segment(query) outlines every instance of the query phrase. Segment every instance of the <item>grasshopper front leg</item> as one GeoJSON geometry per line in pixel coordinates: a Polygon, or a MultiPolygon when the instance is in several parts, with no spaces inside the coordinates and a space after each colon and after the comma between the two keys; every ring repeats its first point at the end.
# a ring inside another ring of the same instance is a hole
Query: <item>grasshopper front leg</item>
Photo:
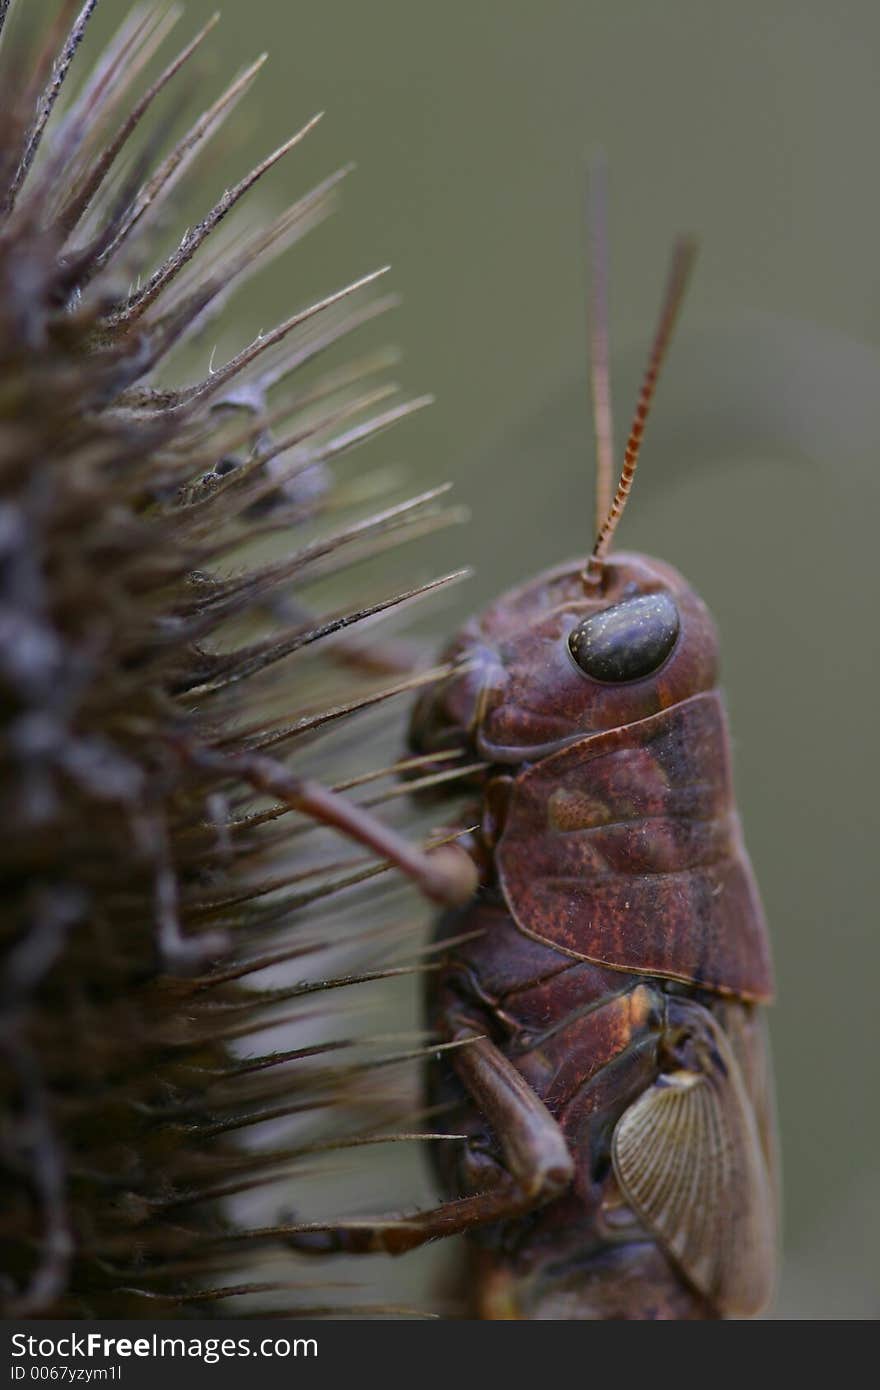
{"type": "MultiPolygon", "coordinates": [[[[478,1037],[455,1052],[453,1064],[463,1084],[496,1135],[502,1150],[495,1183],[483,1192],[447,1202],[405,1218],[390,1216],[329,1223],[309,1223],[279,1228],[278,1234],[287,1237],[295,1248],[306,1253],[404,1253],[439,1237],[457,1234],[477,1226],[520,1216],[561,1195],[573,1179],[574,1165],[561,1129],[546,1107],[509,1060],[488,1039],[478,1037]]],[[[453,1033],[453,1042],[473,1038],[473,1029],[462,1026],[453,1033]]]]}
{"type": "Polygon", "coordinates": [[[193,748],[180,741],[178,752],[207,772],[240,779],[259,792],[272,797],[321,824],[334,829],[386,859],[405,874],[427,898],[444,906],[460,906],[471,898],[478,884],[478,871],[470,854],[455,844],[441,846],[430,854],[411,844],[367,810],[317,782],[296,777],[281,763],[260,753],[229,754],[205,747],[193,748]]]}

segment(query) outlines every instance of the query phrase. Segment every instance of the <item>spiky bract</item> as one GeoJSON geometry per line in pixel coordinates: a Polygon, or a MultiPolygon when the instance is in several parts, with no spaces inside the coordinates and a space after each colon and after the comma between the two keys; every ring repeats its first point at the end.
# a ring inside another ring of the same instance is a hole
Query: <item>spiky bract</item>
{"type": "MultiPolygon", "coordinates": [[[[393,576],[347,577],[352,566],[452,519],[435,492],[366,516],[356,488],[335,485],[331,462],[414,407],[378,407],[390,390],[372,380],[388,363],[382,353],[322,373],[312,365],[338,340],[389,305],[360,295],[369,277],[303,308],[192,385],[167,386],[167,359],[203,334],[234,284],[320,221],[332,205],[338,174],[266,224],[226,220],[245,191],[303,136],[304,130],[229,191],[157,266],[154,245],[174,207],[182,178],[255,77],[251,66],[170,146],[162,119],[145,142],[141,136],[179,68],[191,72],[206,29],[149,85],[144,74],[176,16],[163,6],[135,7],[72,98],[65,83],[96,1],[61,5],[38,44],[6,44],[0,171],[0,649],[3,938],[4,1200],[0,1229],[10,1315],[117,1316],[235,1307],[234,1295],[298,1285],[280,1247],[272,1278],[243,1285],[235,1272],[276,1237],[234,1227],[227,1198],[270,1179],[290,1181],[321,1152],[384,1136],[400,1119],[394,1073],[325,1028],[322,1041],[282,1048],[257,1037],[359,976],[383,975],[396,947],[395,969],[421,969],[407,914],[412,905],[374,856],[312,826],[303,810],[339,823],[339,799],[302,776],[373,781],[339,731],[349,717],[419,683],[420,676],[394,670],[397,649],[370,653],[351,636],[431,585],[399,594],[393,576]]],[[[308,1289],[288,1295],[291,1308],[330,1309],[340,1298],[308,1289]]],[[[387,1063],[414,1047],[384,1044],[387,1063]]]]}

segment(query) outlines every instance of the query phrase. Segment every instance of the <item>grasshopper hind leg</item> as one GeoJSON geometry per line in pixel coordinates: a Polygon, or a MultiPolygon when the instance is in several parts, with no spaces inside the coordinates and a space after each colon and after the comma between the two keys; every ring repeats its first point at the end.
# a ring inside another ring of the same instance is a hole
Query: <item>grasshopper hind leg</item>
{"type": "Polygon", "coordinates": [[[755,1075],[745,1078],[731,1037],[712,1012],[691,999],[670,1000],[668,1029],[663,1041],[662,1068],[656,1080],[620,1118],[613,1136],[613,1164],[620,1188],[633,1210],[688,1280],[724,1317],[752,1317],[764,1310],[772,1295],[775,1281],[776,1195],[765,1139],[755,1107],[755,1075]]]}

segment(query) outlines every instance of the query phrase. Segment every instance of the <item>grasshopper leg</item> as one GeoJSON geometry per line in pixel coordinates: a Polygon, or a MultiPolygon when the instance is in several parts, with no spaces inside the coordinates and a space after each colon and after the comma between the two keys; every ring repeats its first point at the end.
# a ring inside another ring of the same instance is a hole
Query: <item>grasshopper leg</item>
{"type": "Polygon", "coordinates": [[[455,844],[444,845],[429,853],[410,843],[366,809],[312,780],[295,777],[280,762],[259,753],[232,755],[206,748],[189,748],[181,743],[180,751],[190,761],[221,776],[233,776],[239,778],[261,793],[271,796],[318,822],[334,829],[383,857],[409,877],[426,897],[444,906],[461,906],[472,897],[478,884],[478,871],[469,852],[455,844]]]}
{"type": "MultiPolygon", "coordinates": [[[[559,1196],[572,1181],[574,1167],[563,1134],[547,1108],[508,1059],[487,1038],[475,1038],[452,1055],[461,1080],[498,1137],[502,1155],[496,1183],[483,1192],[446,1202],[404,1218],[393,1216],[328,1223],[311,1223],[280,1228],[278,1233],[303,1253],[404,1253],[440,1237],[456,1234],[480,1225],[519,1216],[559,1196]]],[[[451,1039],[458,1042],[473,1037],[473,1029],[461,1028],[451,1039]]]]}

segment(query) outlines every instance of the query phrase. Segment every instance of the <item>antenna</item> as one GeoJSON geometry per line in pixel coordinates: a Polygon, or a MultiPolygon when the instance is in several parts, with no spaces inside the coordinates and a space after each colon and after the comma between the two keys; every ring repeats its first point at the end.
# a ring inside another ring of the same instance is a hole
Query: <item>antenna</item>
{"type": "Polygon", "coordinates": [[[656,331],[640,390],[634,416],[626,446],[623,465],[614,498],[600,527],[587,570],[586,578],[595,583],[601,574],[605,556],[625,506],[635,472],[645,427],[659,376],[669,345],[696,255],[696,242],[690,238],[682,238],[675,245],[656,331]]]}
{"type": "Polygon", "coordinates": [[[596,473],[595,502],[595,527],[598,532],[611,507],[614,464],[613,420],[609,363],[608,252],[608,171],[605,155],[596,155],[588,166],[586,198],[587,227],[590,252],[590,275],[588,313],[590,380],[593,408],[596,473]]]}

